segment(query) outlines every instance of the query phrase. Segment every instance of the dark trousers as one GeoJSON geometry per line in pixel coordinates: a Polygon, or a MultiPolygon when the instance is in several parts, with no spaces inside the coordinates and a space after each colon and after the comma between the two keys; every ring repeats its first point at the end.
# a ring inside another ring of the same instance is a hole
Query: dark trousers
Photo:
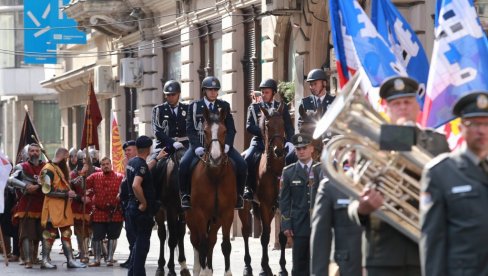
{"type": "Polygon", "coordinates": [[[130,221],[130,216],[129,212],[128,203],[127,203],[125,211],[124,220],[125,225],[126,235],[129,245],[129,252],[130,252],[128,260],[129,260],[130,263],[133,253],[133,249],[136,237],[130,221]]]}
{"type": "Polygon", "coordinates": [[[292,268],[292,276],[299,276],[310,275],[310,247],[309,245],[310,241],[310,237],[299,237],[295,236],[293,239],[292,256],[293,263],[292,268]]]}
{"type": "Polygon", "coordinates": [[[406,265],[406,266],[379,267],[373,266],[367,267],[367,276],[388,276],[392,275],[399,276],[420,276],[421,274],[421,270],[419,266],[406,265]]]}
{"type": "MultiPolygon", "coordinates": [[[[195,148],[191,147],[186,151],[180,162],[179,170],[179,174],[180,192],[184,194],[191,194],[190,190],[191,168],[190,168],[194,159],[198,158],[197,157],[194,152],[195,148]]],[[[236,150],[232,147],[227,154],[234,163],[237,183],[237,190],[238,194],[242,195],[246,181],[248,168],[246,162],[236,150]]]]}
{"type": "Polygon", "coordinates": [[[150,246],[150,239],[152,231],[154,224],[153,216],[147,212],[143,212],[139,211],[137,202],[130,202],[128,209],[130,220],[131,225],[134,231],[135,237],[135,241],[134,245],[128,273],[129,276],[146,276],[145,268],[145,264],[147,256],[150,246]]]}
{"type": "Polygon", "coordinates": [[[253,191],[257,190],[256,189],[256,179],[257,175],[256,174],[257,170],[256,165],[257,167],[259,163],[259,159],[256,155],[262,156],[261,155],[264,150],[264,146],[252,145],[246,150],[246,154],[244,158],[246,162],[248,168],[247,185],[253,191]]]}

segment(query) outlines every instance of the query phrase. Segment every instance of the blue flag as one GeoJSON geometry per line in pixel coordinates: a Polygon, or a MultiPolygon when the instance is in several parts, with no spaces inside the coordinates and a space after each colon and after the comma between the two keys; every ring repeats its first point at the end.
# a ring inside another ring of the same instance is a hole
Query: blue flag
{"type": "Polygon", "coordinates": [[[438,127],[453,119],[452,107],[456,100],[468,93],[481,90],[488,91],[488,41],[480,23],[472,0],[442,0],[436,23],[434,48],[426,93],[422,124],[431,127],[438,127]]]}
{"type": "MultiPolygon", "coordinates": [[[[373,87],[379,87],[385,79],[398,75],[407,75],[404,67],[398,60],[388,45],[383,38],[378,32],[367,15],[356,0],[330,0],[330,4],[329,8],[334,32],[340,30],[343,38],[350,37],[352,41],[353,49],[361,66],[364,70],[370,81],[373,87]]],[[[334,43],[342,43],[335,41],[334,39],[334,43]]]]}
{"type": "Polygon", "coordinates": [[[422,45],[415,33],[408,23],[393,4],[390,0],[376,0],[372,2],[372,14],[371,19],[376,28],[393,51],[399,61],[406,69],[408,76],[416,80],[419,84],[419,92],[416,98],[422,108],[425,97],[425,93],[429,71],[429,62],[422,45]]]}

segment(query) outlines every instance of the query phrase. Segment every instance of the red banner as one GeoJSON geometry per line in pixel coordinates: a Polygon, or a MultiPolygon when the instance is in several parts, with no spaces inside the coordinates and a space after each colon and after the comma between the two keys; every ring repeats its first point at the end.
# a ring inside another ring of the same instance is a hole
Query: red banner
{"type": "Polygon", "coordinates": [[[113,116],[111,123],[111,133],[112,155],[112,160],[113,170],[122,174],[125,174],[125,170],[123,161],[124,159],[124,152],[122,146],[117,120],[115,116],[115,114],[111,115],[113,116]]]}
{"type": "Polygon", "coordinates": [[[96,149],[99,150],[98,132],[98,126],[102,120],[102,116],[99,107],[96,96],[95,95],[92,81],[90,81],[88,93],[88,98],[83,129],[82,136],[81,147],[79,148],[84,149],[88,146],[95,146],[96,149]]]}

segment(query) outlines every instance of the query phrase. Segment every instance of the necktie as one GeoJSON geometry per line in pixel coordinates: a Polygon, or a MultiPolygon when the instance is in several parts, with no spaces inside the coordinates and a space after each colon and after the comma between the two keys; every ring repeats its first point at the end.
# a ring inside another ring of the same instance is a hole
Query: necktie
{"type": "Polygon", "coordinates": [[[479,165],[481,167],[482,171],[484,171],[488,176],[488,160],[482,160],[479,165]]]}
{"type": "Polygon", "coordinates": [[[318,110],[321,106],[321,101],[320,97],[317,101],[317,108],[318,110]]]}
{"type": "Polygon", "coordinates": [[[308,166],[306,165],[303,166],[304,171],[308,174],[309,173],[308,168],[308,166]]]}
{"type": "Polygon", "coordinates": [[[214,112],[213,103],[210,103],[209,106],[209,110],[212,112],[214,112]]]}
{"type": "Polygon", "coordinates": [[[177,108],[173,108],[172,111],[173,109],[173,114],[176,118],[177,116],[177,108]]]}

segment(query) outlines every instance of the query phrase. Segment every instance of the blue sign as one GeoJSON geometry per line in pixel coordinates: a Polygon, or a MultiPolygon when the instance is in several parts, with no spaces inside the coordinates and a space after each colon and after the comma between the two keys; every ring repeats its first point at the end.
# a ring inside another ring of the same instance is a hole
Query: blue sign
{"type": "Polygon", "coordinates": [[[56,57],[56,44],[86,44],[86,34],[80,31],[76,27],[76,21],[67,17],[62,9],[64,1],[67,4],[70,0],[24,0],[24,52],[25,50],[24,62],[34,64],[54,64],[57,62],[56,57]]]}

